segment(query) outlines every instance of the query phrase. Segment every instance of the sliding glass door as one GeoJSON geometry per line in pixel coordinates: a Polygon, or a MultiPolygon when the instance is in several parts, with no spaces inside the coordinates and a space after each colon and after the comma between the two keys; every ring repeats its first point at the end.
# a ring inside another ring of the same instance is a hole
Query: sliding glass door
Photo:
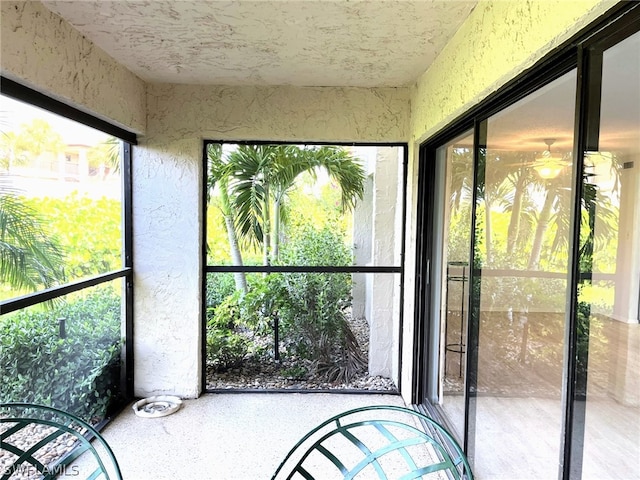
{"type": "Polygon", "coordinates": [[[490,476],[498,469],[510,478],[554,478],[557,474],[557,463],[563,414],[562,399],[563,357],[565,346],[567,282],[569,267],[569,258],[572,181],[574,165],[572,156],[576,74],[573,70],[538,91],[482,122],[480,126],[477,146],[478,164],[475,193],[474,282],[474,307],[472,316],[473,348],[469,361],[475,374],[470,377],[470,398],[473,415],[468,434],[475,451],[477,475],[481,478],[490,476]],[[524,431],[529,441],[520,441],[524,431]]]}
{"type": "Polygon", "coordinates": [[[469,282],[472,221],[473,177],[473,132],[467,132],[437,150],[436,155],[437,161],[444,168],[439,169],[437,190],[441,193],[436,212],[442,235],[437,244],[437,253],[434,264],[438,270],[440,282],[436,286],[438,297],[434,318],[440,318],[438,354],[440,358],[438,392],[439,403],[445,412],[457,438],[462,441],[465,429],[465,386],[469,291],[469,282]]]}
{"type": "Polygon", "coordinates": [[[575,393],[578,404],[576,425],[584,434],[583,445],[576,444],[573,469],[576,474],[582,468],[582,478],[597,479],[612,478],[611,465],[615,465],[618,478],[637,478],[640,463],[640,319],[638,310],[640,292],[640,32],[602,52],[592,52],[602,63],[602,81],[598,135],[588,139],[590,150],[586,153],[583,198],[583,218],[581,232],[581,273],[578,288],[578,322],[584,337],[578,339],[580,363],[586,370],[578,380],[585,387],[575,393]]]}
{"type": "Polygon", "coordinates": [[[430,413],[443,420],[465,448],[477,478],[562,479],[637,478],[640,458],[640,34],[633,21],[626,20],[621,28],[610,28],[588,38],[570,62],[565,55],[547,76],[458,122],[450,131],[422,147],[418,258],[417,327],[423,347],[416,366],[422,369],[417,398],[430,413]]]}

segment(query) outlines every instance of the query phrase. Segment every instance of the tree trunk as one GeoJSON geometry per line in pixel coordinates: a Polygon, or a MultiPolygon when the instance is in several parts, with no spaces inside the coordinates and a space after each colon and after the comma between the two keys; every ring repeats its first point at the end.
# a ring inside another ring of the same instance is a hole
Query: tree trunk
{"type": "Polygon", "coordinates": [[[281,207],[281,197],[276,200],[274,207],[274,217],[273,240],[273,258],[277,260],[279,257],[279,250],[281,227],[280,209],[281,207]]]}
{"type": "Polygon", "coordinates": [[[267,185],[265,185],[265,198],[263,208],[263,265],[267,266],[270,265],[270,251],[271,247],[270,242],[271,233],[270,216],[270,194],[269,189],[267,185]]]}
{"type": "Polygon", "coordinates": [[[520,169],[518,180],[515,187],[514,197],[510,219],[507,238],[507,255],[512,256],[514,252],[517,242],[519,236],[522,204],[526,183],[526,172],[520,169]]]}
{"type": "Polygon", "coordinates": [[[550,186],[547,192],[544,204],[539,216],[537,226],[529,260],[528,269],[531,270],[538,270],[540,259],[544,235],[546,232],[551,216],[553,204],[556,197],[556,186],[550,186]]]}
{"type": "MultiPolygon", "coordinates": [[[[233,266],[243,266],[243,262],[238,242],[237,235],[235,228],[230,200],[228,194],[228,182],[226,178],[220,180],[220,186],[222,210],[228,237],[231,258],[233,266]]],[[[246,277],[245,272],[234,272],[234,278],[236,289],[245,294],[248,292],[246,277]]]]}
{"type": "MultiPolygon", "coordinates": [[[[243,266],[243,262],[237,239],[232,217],[224,214],[224,219],[228,237],[232,262],[233,266],[243,266]]],[[[240,291],[245,295],[248,291],[245,272],[234,272],[234,278],[236,289],[240,291]]]]}
{"type": "Polygon", "coordinates": [[[488,265],[492,265],[492,247],[491,243],[492,235],[491,203],[487,197],[489,196],[485,193],[485,241],[486,261],[488,265]]]}

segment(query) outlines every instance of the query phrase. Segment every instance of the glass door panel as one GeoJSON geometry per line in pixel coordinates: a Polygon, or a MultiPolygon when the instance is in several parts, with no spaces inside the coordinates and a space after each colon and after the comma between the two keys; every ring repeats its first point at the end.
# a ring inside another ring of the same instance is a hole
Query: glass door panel
{"type": "Polygon", "coordinates": [[[441,274],[435,278],[441,278],[439,310],[437,317],[440,321],[440,396],[440,403],[459,440],[464,439],[466,350],[467,340],[470,256],[471,248],[471,224],[473,177],[473,133],[468,133],[438,149],[436,158],[440,165],[444,165],[441,190],[443,195],[440,211],[442,218],[443,232],[438,264],[441,274]]]}
{"type": "Polygon", "coordinates": [[[563,414],[562,396],[566,300],[569,257],[572,180],[576,72],[572,71],[485,121],[480,127],[476,193],[473,292],[472,345],[469,385],[472,421],[468,435],[474,436],[472,444],[475,472],[478,478],[501,478],[536,479],[557,477],[563,414]]]}
{"type": "MultiPolygon", "coordinates": [[[[588,152],[585,159],[581,262],[582,274],[578,290],[578,322],[585,322],[579,329],[588,329],[588,341],[577,343],[586,368],[588,359],[582,479],[637,478],[640,461],[640,328],[638,308],[640,293],[640,161],[640,89],[637,82],[640,77],[640,32],[604,52],[598,151],[588,152]]],[[[577,391],[579,398],[585,399],[585,392],[577,391]]]]}

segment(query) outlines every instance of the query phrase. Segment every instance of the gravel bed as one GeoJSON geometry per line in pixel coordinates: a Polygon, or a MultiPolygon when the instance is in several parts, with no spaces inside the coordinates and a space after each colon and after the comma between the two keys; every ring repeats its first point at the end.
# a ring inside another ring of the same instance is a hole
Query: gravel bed
{"type": "MultiPolygon", "coordinates": [[[[286,376],[286,372],[296,366],[290,362],[284,361],[279,363],[271,359],[262,359],[251,357],[243,362],[242,366],[223,372],[214,372],[212,368],[207,368],[207,390],[352,390],[375,391],[397,391],[396,386],[391,379],[379,376],[371,376],[365,373],[354,379],[349,383],[329,383],[317,377],[297,378],[286,376]]],[[[369,326],[364,318],[350,319],[351,328],[357,339],[364,358],[368,360],[369,336],[369,326]]]]}
{"type": "MultiPolygon", "coordinates": [[[[75,439],[72,435],[65,433],[59,437],[54,441],[49,443],[36,452],[34,456],[41,463],[46,466],[53,465],[75,446],[75,439]]],[[[10,444],[23,450],[27,450],[53,432],[55,428],[42,425],[29,425],[18,432],[6,438],[3,437],[3,443],[10,444]]],[[[37,472],[36,468],[24,462],[9,478],[12,480],[33,480],[42,478],[42,475],[37,472]]],[[[6,475],[18,456],[3,449],[0,452],[0,476],[6,475]]],[[[8,430],[14,424],[3,424],[0,428],[0,434],[4,436],[4,431],[8,430]]]]}

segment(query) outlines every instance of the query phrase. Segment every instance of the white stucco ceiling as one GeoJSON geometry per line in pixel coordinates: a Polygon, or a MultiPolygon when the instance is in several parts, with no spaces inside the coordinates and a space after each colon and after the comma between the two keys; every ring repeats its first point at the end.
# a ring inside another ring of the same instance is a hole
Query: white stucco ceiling
{"type": "Polygon", "coordinates": [[[267,0],[250,1],[152,0],[123,1],[66,0],[41,2],[49,9],[63,18],[100,48],[146,81],[172,83],[231,85],[357,86],[363,87],[408,85],[417,79],[429,66],[474,8],[476,1],[450,0],[267,0]]]}

